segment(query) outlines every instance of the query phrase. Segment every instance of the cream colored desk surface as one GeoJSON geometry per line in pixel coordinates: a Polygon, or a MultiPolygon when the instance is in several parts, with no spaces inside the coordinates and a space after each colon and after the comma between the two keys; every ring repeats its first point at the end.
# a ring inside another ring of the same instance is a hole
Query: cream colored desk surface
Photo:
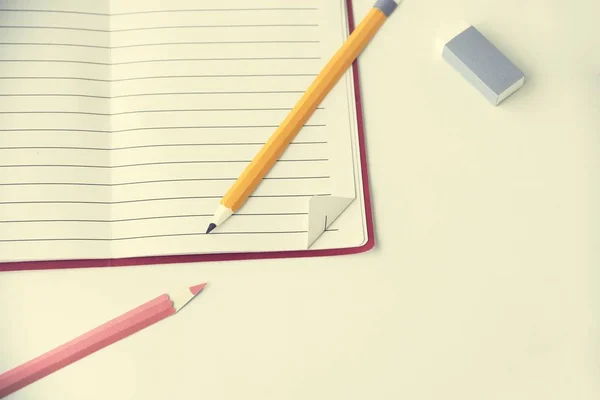
{"type": "MultiPolygon", "coordinates": [[[[170,288],[207,281],[211,285],[184,313],[109,347],[8,397],[15,400],[197,399],[316,400],[440,400],[595,400],[600,398],[600,45],[600,6],[596,0],[406,0],[360,59],[378,245],[371,253],[356,256],[308,260],[282,260],[195,265],[0,274],[0,371],[10,368],[170,288]],[[497,108],[490,106],[440,59],[441,45],[468,24],[474,24],[506,53],[527,73],[526,87],[497,108]]],[[[374,0],[354,0],[356,17],[361,19],[374,0]]]]}

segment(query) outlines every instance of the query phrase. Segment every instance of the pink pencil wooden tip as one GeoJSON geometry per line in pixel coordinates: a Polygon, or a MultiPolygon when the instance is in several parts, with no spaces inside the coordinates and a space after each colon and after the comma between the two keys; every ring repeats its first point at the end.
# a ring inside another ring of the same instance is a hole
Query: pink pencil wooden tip
{"type": "Polygon", "coordinates": [[[206,285],[206,283],[202,283],[202,284],[197,285],[189,288],[192,294],[195,295],[196,295],[202,291],[206,285]]]}

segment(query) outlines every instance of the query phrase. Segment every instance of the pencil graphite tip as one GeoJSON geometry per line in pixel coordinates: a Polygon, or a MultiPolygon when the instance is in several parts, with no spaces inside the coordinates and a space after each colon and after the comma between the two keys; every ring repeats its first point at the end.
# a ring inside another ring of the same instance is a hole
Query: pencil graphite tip
{"type": "Polygon", "coordinates": [[[216,224],[212,223],[211,222],[207,229],[206,234],[208,234],[212,232],[217,226],[216,224]]]}

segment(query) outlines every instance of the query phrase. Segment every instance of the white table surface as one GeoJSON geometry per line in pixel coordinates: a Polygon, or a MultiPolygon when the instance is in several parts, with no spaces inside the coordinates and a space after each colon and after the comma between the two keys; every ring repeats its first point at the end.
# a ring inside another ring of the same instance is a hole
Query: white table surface
{"type": "MultiPolygon", "coordinates": [[[[189,399],[331,400],[336,399],[583,400],[600,398],[600,55],[600,6],[596,0],[405,0],[360,59],[378,246],[368,254],[335,258],[258,261],[108,269],[0,273],[0,370],[6,370],[169,289],[209,281],[209,288],[183,312],[64,369],[8,397],[12,400],[189,399]],[[441,45],[469,24],[476,26],[522,68],[527,76],[526,86],[499,107],[490,106],[440,59],[441,45]]],[[[356,17],[360,19],[372,4],[372,0],[354,0],[356,17]]]]}

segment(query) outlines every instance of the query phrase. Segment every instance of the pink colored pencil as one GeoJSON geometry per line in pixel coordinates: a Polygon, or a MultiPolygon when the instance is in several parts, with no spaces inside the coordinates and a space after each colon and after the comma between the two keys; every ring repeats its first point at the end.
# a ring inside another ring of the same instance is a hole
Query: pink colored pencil
{"type": "Polygon", "coordinates": [[[84,357],[149,326],[177,312],[199,293],[203,290],[206,284],[202,284],[184,289],[180,293],[164,294],[76,338],[42,355],[0,375],[0,399],[84,357]]]}

